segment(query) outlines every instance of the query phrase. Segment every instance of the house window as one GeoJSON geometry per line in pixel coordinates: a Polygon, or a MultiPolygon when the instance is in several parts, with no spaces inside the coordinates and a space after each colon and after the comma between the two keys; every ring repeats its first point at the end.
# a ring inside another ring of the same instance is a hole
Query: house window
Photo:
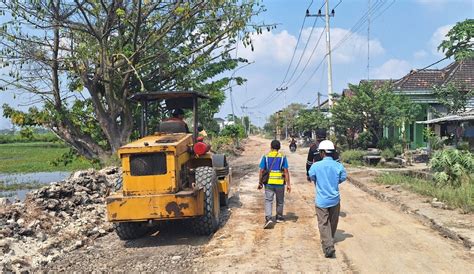
{"type": "Polygon", "coordinates": [[[414,124],[410,124],[409,129],[410,142],[413,142],[414,140],[414,124]]]}

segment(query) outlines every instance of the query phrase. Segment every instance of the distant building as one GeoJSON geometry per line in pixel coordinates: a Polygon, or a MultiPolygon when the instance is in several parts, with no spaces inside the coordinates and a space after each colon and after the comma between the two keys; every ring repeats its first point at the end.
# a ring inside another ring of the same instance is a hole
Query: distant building
{"type": "MultiPolygon", "coordinates": [[[[447,115],[447,111],[445,107],[439,103],[433,91],[433,86],[442,86],[453,82],[460,90],[474,90],[474,59],[458,62],[454,62],[442,69],[412,70],[410,73],[398,80],[393,82],[393,92],[406,96],[413,102],[421,105],[422,109],[421,114],[417,117],[416,121],[424,121],[434,119],[436,111],[443,116],[447,115]]],[[[407,140],[409,140],[411,148],[423,147],[427,145],[425,138],[423,134],[423,130],[426,126],[423,124],[414,122],[401,128],[384,128],[384,137],[393,138],[400,138],[404,129],[407,140]]],[[[435,132],[448,134],[453,132],[455,127],[447,123],[436,125],[435,132]]],[[[474,108],[474,99],[468,103],[468,108],[474,108]]]]}
{"type": "MultiPolygon", "coordinates": [[[[378,79],[370,80],[376,89],[381,87],[386,84],[390,84],[394,93],[406,96],[413,102],[419,104],[422,109],[416,120],[418,122],[408,123],[401,127],[384,127],[383,136],[390,139],[400,139],[404,135],[412,149],[427,146],[427,141],[424,136],[423,131],[426,127],[426,123],[419,122],[435,119],[435,113],[439,113],[442,117],[447,115],[447,110],[443,105],[439,103],[434,93],[433,86],[442,86],[453,82],[460,90],[474,90],[474,59],[458,62],[454,62],[441,69],[413,70],[403,77],[397,80],[387,79],[378,79]]],[[[456,126],[448,120],[438,123],[427,123],[433,125],[435,132],[440,136],[446,136],[454,133],[456,126]]],[[[353,91],[349,89],[344,89],[341,96],[352,96],[353,91]]],[[[468,104],[468,110],[474,108],[474,97],[468,104]]],[[[473,131],[468,124],[466,132],[473,131]]],[[[366,80],[361,80],[360,83],[368,82],[366,80]]]]}
{"type": "Polygon", "coordinates": [[[214,117],[214,121],[216,121],[219,126],[219,129],[222,130],[224,128],[225,124],[225,120],[221,118],[217,118],[219,117],[215,118],[214,117]]]}

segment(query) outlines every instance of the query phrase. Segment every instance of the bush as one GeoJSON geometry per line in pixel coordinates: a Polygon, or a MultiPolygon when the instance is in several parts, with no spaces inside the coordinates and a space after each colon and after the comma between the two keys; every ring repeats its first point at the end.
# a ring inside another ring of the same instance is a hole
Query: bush
{"type": "Polygon", "coordinates": [[[396,144],[394,145],[392,150],[395,155],[395,156],[402,155],[403,153],[403,145],[401,144],[396,144]]]}
{"type": "Polygon", "coordinates": [[[387,148],[382,151],[381,155],[384,159],[389,160],[393,159],[395,156],[395,154],[391,149],[387,148]]]}
{"type": "Polygon", "coordinates": [[[242,125],[233,125],[228,125],[223,128],[220,134],[223,136],[230,137],[234,139],[239,138],[244,138],[245,136],[245,131],[242,125]]]}
{"type": "Polygon", "coordinates": [[[431,130],[432,129],[426,128],[423,132],[424,135],[428,141],[428,142],[430,146],[431,150],[435,151],[438,150],[443,149],[444,145],[444,141],[431,130]]]}
{"type": "Polygon", "coordinates": [[[356,140],[356,146],[361,149],[367,149],[372,142],[372,135],[370,132],[366,131],[359,134],[356,140]]]}
{"type": "Polygon", "coordinates": [[[462,151],[455,149],[446,149],[444,150],[436,151],[430,162],[431,169],[435,172],[434,176],[436,183],[443,185],[449,185],[458,187],[464,183],[472,184],[471,178],[474,172],[474,158],[473,154],[467,151],[462,151]]]}
{"type": "Polygon", "coordinates": [[[400,185],[405,188],[420,194],[436,198],[450,206],[460,208],[467,213],[474,212],[474,199],[472,199],[474,192],[474,184],[463,185],[459,187],[454,187],[450,186],[440,187],[427,180],[420,179],[398,174],[384,174],[376,178],[375,182],[388,185],[400,185]]]}
{"type": "Polygon", "coordinates": [[[212,138],[211,143],[211,148],[215,151],[220,153],[226,151],[228,147],[233,145],[233,141],[231,137],[223,136],[216,136],[212,138]]]}
{"type": "Polygon", "coordinates": [[[459,142],[457,146],[457,149],[462,150],[469,151],[470,149],[470,147],[469,142],[468,142],[462,141],[464,142],[459,142]]]}
{"type": "Polygon", "coordinates": [[[377,148],[382,150],[387,149],[393,147],[393,142],[392,140],[385,137],[384,137],[380,139],[377,144],[377,148]]]}
{"type": "Polygon", "coordinates": [[[366,153],[364,151],[358,150],[345,150],[347,151],[343,151],[340,157],[341,161],[351,164],[361,164],[363,160],[363,155],[364,157],[366,153]]]}

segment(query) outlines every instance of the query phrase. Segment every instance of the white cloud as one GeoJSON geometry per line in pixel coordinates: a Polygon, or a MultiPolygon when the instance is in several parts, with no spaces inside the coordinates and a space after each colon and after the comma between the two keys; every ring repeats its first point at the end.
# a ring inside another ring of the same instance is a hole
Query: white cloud
{"type": "MultiPolygon", "coordinates": [[[[297,39],[297,38],[284,30],[279,33],[265,32],[261,35],[254,35],[252,38],[254,46],[254,51],[252,52],[249,47],[243,49],[239,49],[239,56],[252,60],[256,60],[257,62],[272,63],[277,62],[286,64],[290,62],[297,39]]],[[[331,28],[331,43],[333,50],[332,57],[333,63],[348,63],[353,62],[362,56],[365,58],[367,50],[367,39],[366,37],[356,33],[351,34],[349,30],[338,28],[331,28]],[[351,37],[345,41],[340,46],[334,49],[338,44],[344,38],[351,37]]],[[[319,27],[314,29],[311,39],[304,53],[301,66],[303,66],[310,56],[322,32],[321,39],[312,57],[312,63],[314,63],[326,54],[326,45],[324,28],[319,27]]],[[[306,42],[311,32],[311,28],[306,28],[303,31],[298,49],[295,55],[294,66],[302,54],[306,42]]],[[[383,54],[385,50],[378,39],[370,39],[370,47],[371,57],[377,56],[383,54]]]]}
{"type": "Polygon", "coordinates": [[[413,57],[416,59],[422,59],[426,57],[427,55],[428,57],[428,52],[424,50],[419,50],[417,51],[413,54],[413,57]]]}
{"type": "Polygon", "coordinates": [[[406,60],[394,59],[390,59],[380,66],[375,68],[371,71],[372,78],[377,79],[398,79],[405,75],[409,73],[409,72],[412,67],[409,62],[405,61],[406,60]]]}
{"type": "Polygon", "coordinates": [[[296,44],[296,38],[288,33],[285,29],[279,33],[268,32],[264,32],[260,35],[254,35],[251,37],[253,42],[254,50],[253,52],[250,46],[244,47],[240,45],[238,55],[251,61],[255,60],[259,62],[271,63],[275,62],[282,63],[286,63],[290,61],[293,51],[296,44]]]}
{"type": "Polygon", "coordinates": [[[432,54],[436,55],[437,56],[444,56],[444,55],[440,50],[439,52],[437,48],[441,42],[445,39],[446,35],[449,31],[454,25],[446,25],[438,28],[433,34],[429,42],[429,46],[432,54]]]}
{"type": "MultiPolygon", "coordinates": [[[[350,38],[341,44],[340,48],[336,48],[333,52],[333,60],[337,63],[347,63],[361,57],[366,58],[367,54],[367,37],[356,33],[352,33],[348,30],[339,28],[334,28],[336,29],[331,29],[331,43],[333,48],[337,46],[339,42],[349,35],[350,38]]],[[[371,39],[369,42],[370,48],[370,56],[373,57],[378,56],[384,53],[385,51],[379,40],[375,39],[371,39]]]]}
{"type": "Polygon", "coordinates": [[[455,3],[467,4],[471,4],[472,6],[472,0],[416,0],[417,3],[425,8],[438,11],[442,9],[447,7],[449,5],[455,3]]]}

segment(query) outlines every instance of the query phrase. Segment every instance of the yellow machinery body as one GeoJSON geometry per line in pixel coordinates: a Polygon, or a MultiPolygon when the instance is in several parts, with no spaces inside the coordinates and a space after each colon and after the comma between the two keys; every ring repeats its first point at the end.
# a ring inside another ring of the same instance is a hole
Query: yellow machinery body
{"type": "MultiPolygon", "coordinates": [[[[211,153],[199,156],[192,152],[193,141],[192,134],[180,133],[168,134],[157,134],[145,137],[130,143],[120,148],[118,152],[121,160],[123,172],[122,181],[122,189],[112,193],[106,199],[108,220],[112,222],[134,222],[156,220],[167,220],[178,219],[201,216],[204,212],[204,190],[195,187],[190,175],[195,168],[202,166],[213,166],[211,153]]],[[[230,172],[224,176],[218,177],[217,187],[220,194],[228,195],[231,175],[230,172]]]]}

